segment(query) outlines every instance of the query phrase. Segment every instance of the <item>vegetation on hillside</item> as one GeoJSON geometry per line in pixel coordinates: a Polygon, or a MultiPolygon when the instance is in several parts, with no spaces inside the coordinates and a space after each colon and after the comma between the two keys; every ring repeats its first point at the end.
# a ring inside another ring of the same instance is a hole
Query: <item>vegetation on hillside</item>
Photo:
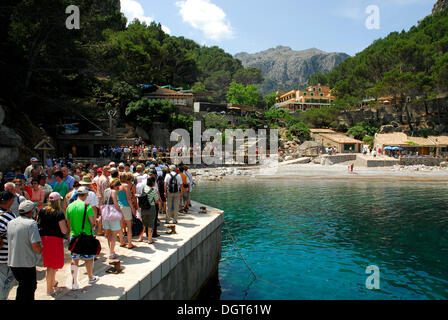
{"type": "MultiPolygon", "coordinates": [[[[118,8],[99,0],[80,0],[75,4],[81,9],[81,30],[66,28],[65,21],[69,15],[65,13],[66,7],[74,3],[68,0],[4,0],[0,13],[0,65],[3,80],[0,95],[14,114],[21,112],[31,118],[33,122],[47,127],[73,115],[80,113],[88,116],[101,117],[101,112],[106,111],[93,108],[100,99],[106,99],[107,108],[118,108],[123,118],[131,102],[147,107],[140,99],[145,89],[137,87],[141,84],[169,85],[211,93],[209,98],[216,102],[224,102],[232,80],[247,86],[263,82],[260,70],[255,68],[244,68],[239,60],[218,47],[206,47],[186,38],[170,36],[163,31],[160,24],[154,23],[147,25],[136,20],[128,24],[118,8]]],[[[128,111],[128,118],[137,113],[128,111]]]]}
{"type": "Polygon", "coordinates": [[[338,99],[355,99],[359,102],[365,97],[370,96],[375,98],[386,95],[395,95],[414,98],[420,95],[425,99],[434,97],[436,93],[448,91],[448,11],[444,10],[435,15],[428,16],[417,25],[412,27],[409,31],[395,32],[390,33],[386,38],[377,40],[362,52],[346,60],[328,74],[316,74],[311,78],[310,83],[319,83],[328,85],[332,87],[338,99]]]}

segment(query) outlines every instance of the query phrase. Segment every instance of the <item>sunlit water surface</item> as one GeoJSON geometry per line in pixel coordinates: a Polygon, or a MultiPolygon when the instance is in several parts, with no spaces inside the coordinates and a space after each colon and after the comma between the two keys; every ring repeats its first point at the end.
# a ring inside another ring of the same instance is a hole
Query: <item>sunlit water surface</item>
{"type": "Polygon", "coordinates": [[[238,245],[240,251],[255,274],[265,281],[255,280],[236,249],[227,231],[227,226],[223,226],[222,257],[219,267],[219,278],[222,292],[220,299],[448,299],[448,188],[447,184],[421,183],[334,182],[328,181],[285,181],[263,182],[258,181],[253,183],[227,182],[215,184],[207,183],[196,187],[192,195],[193,199],[225,211],[225,220],[238,245]],[[375,265],[380,268],[380,290],[370,290],[366,289],[366,266],[375,265]]]}

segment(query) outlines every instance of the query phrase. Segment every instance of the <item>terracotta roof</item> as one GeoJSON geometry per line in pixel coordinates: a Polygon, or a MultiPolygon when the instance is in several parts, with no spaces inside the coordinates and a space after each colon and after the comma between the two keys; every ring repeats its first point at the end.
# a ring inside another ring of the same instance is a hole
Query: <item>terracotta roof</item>
{"type": "Polygon", "coordinates": [[[435,143],[431,140],[427,138],[419,137],[408,137],[405,133],[399,132],[400,133],[381,134],[377,134],[375,138],[375,144],[378,144],[386,146],[413,146],[407,142],[412,142],[416,145],[426,147],[435,146],[435,143]]]}
{"type": "Polygon", "coordinates": [[[435,146],[435,143],[430,140],[431,139],[420,137],[408,137],[407,141],[413,142],[419,146],[427,147],[431,147],[435,146]]]}
{"type": "Polygon", "coordinates": [[[448,136],[430,136],[427,138],[434,142],[437,146],[448,146],[448,136]]]}
{"type": "Polygon", "coordinates": [[[406,142],[408,138],[406,134],[401,132],[396,132],[398,133],[382,134],[377,134],[375,138],[375,144],[390,146],[404,146],[409,145],[404,142],[406,142]]]}
{"type": "Polygon", "coordinates": [[[329,129],[310,129],[311,133],[321,133],[332,134],[336,134],[337,132],[333,131],[335,130],[329,129]]]}
{"type": "Polygon", "coordinates": [[[362,144],[363,142],[359,140],[351,138],[343,134],[337,133],[333,134],[321,134],[321,137],[333,141],[337,143],[344,144],[362,144]]]}

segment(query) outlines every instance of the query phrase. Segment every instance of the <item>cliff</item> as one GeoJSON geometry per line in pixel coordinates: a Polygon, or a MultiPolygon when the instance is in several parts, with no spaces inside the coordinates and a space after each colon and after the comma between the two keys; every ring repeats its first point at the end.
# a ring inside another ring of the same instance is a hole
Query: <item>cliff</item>
{"type": "Polygon", "coordinates": [[[299,51],[294,51],[289,47],[279,46],[255,54],[241,53],[236,54],[235,58],[241,60],[244,67],[256,67],[262,70],[262,74],[265,79],[264,83],[260,86],[263,93],[266,94],[273,91],[282,90],[288,91],[294,89],[303,88],[307,86],[309,78],[316,73],[326,73],[332,70],[338,65],[350,56],[344,53],[327,53],[315,48],[299,51]]]}
{"type": "Polygon", "coordinates": [[[434,6],[432,13],[433,15],[447,8],[448,8],[448,0],[438,0],[434,6]]]}

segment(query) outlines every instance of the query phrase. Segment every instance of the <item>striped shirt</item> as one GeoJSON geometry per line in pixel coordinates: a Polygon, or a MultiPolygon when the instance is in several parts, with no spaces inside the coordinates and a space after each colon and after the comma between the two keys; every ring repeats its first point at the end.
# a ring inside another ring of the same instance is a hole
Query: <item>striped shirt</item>
{"type": "Polygon", "coordinates": [[[16,218],[12,213],[4,211],[4,209],[0,208],[0,235],[3,239],[4,246],[0,249],[0,263],[5,264],[8,262],[8,248],[7,233],[8,223],[12,220],[16,218]]]}

